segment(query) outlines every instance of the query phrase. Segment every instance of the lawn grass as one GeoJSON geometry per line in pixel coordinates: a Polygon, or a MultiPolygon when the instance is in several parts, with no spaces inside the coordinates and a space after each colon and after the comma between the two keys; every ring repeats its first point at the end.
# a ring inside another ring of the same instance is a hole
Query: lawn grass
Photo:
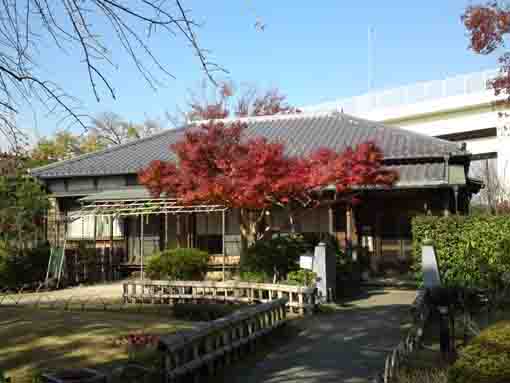
{"type": "Polygon", "coordinates": [[[29,382],[33,372],[48,369],[63,369],[73,367],[99,367],[111,366],[127,358],[126,348],[115,344],[115,340],[132,332],[142,331],[153,334],[167,334],[180,329],[192,329],[194,323],[172,319],[167,312],[142,312],[74,311],[51,310],[17,307],[0,307],[0,369],[13,379],[13,383],[29,382]]]}

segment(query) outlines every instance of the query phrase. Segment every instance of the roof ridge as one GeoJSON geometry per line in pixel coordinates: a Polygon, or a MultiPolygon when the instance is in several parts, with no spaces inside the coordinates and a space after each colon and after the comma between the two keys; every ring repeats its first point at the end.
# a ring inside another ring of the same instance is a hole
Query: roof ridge
{"type": "Polygon", "coordinates": [[[72,158],[52,163],[42,166],[31,169],[30,172],[32,174],[36,174],[46,170],[52,169],[59,166],[77,162],[84,159],[98,155],[106,153],[114,152],[121,149],[144,142],[152,140],[171,133],[176,133],[182,131],[186,129],[186,127],[181,128],[171,129],[165,129],[164,131],[156,133],[152,135],[131,141],[121,144],[116,145],[92,152],[83,154],[72,158]]]}
{"type": "Polygon", "coordinates": [[[311,118],[332,115],[340,112],[334,111],[316,111],[310,112],[300,111],[302,112],[265,115],[257,116],[235,117],[230,117],[219,119],[205,119],[193,121],[189,121],[188,125],[197,125],[210,122],[211,121],[228,123],[237,121],[241,122],[258,121],[272,120],[285,119],[300,118],[304,117],[311,118]]]}
{"type": "Polygon", "coordinates": [[[346,116],[354,120],[366,122],[369,127],[372,125],[374,127],[388,129],[392,129],[393,131],[397,131],[401,134],[413,136],[418,137],[429,140],[432,142],[436,142],[449,145],[450,146],[454,146],[459,150],[457,151],[462,151],[461,147],[459,142],[450,141],[440,138],[432,136],[427,135],[423,133],[417,132],[410,130],[404,129],[400,127],[392,125],[388,125],[380,122],[353,116],[352,115],[343,113],[346,116]]]}

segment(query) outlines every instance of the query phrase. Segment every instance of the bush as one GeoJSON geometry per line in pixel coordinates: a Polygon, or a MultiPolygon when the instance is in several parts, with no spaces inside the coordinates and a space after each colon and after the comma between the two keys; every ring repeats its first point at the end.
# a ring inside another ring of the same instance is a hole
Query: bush
{"type": "Polygon", "coordinates": [[[440,368],[433,368],[429,369],[412,369],[414,370],[406,369],[398,374],[396,381],[398,383],[447,383],[448,381],[447,370],[440,368]]]}
{"type": "Polygon", "coordinates": [[[244,282],[261,283],[271,283],[272,281],[270,276],[263,272],[242,271],[240,274],[240,280],[244,282]]]}
{"type": "Polygon", "coordinates": [[[414,265],[415,270],[419,272],[421,268],[421,245],[427,240],[432,240],[436,250],[442,282],[447,285],[456,285],[483,288],[493,287],[503,282],[505,273],[510,272],[510,216],[499,216],[477,215],[475,216],[457,216],[445,217],[423,216],[414,218],[412,223],[413,241],[414,265]]]}
{"type": "Polygon", "coordinates": [[[148,276],[153,279],[189,280],[202,280],[207,272],[209,256],[207,252],[191,248],[177,248],[175,249],[169,249],[151,256],[148,262],[147,269],[148,276]]]}
{"type": "Polygon", "coordinates": [[[316,285],[317,275],[314,271],[306,270],[302,269],[302,270],[293,271],[288,273],[287,278],[287,283],[302,286],[307,286],[311,287],[316,285]]]}
{"type": "Polygon", "coordinates": [[[18,250],[7,245],[6,242],[0,242],[0,288],[18,288],[24,285],[42,282],[45,278],[49,259],[50,251],[49,243],[30,249],[18,250]]]}
{"type": "Polygon", "coordinates": [[[276,237],[266,240],[261,240],[254,243],[248,250],[246,256],[243,257],[242,271],[256,272],[268,275],[276,275],[277,280],[285,279],[288,273],[299,269],[299,257],[310,247],[301,235],[286,235],[276,237]]]}
{"type": "Polygon", "coordinates": [[[448,378],[448,383],[503,383],[510,382],[510,321],[496,323],[497,324],[488,328],[475,338],[471,343],[461,350],[459,357],[452,367],[449,369],[448,378]]]}

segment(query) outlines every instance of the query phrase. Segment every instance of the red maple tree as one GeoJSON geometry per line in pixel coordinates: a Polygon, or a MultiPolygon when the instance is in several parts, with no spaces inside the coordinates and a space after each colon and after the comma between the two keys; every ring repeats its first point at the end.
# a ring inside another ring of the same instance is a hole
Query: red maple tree
{"type": "MultiPolygon", "coordinates": [[[[485,4],[475,5],[468,6],[462,16],[462,20],[468,32],[470,43],[470,48],[476,53],[486,55],[491,54],[499,48],[503,48],[505,39],[510,32],[510,9],[499,1],[492,1],[485,4]]],[[[488,82],[488,86],[494,90],[496,95],[503,93],[510,98],[510,52],[503,52],[498,59],[500,66],[500,72],[498,76],[488,82]]]]}
{"type": "Polygon", "coordinates": [[[282,143],[270,141],[263,137],[245,137],[243,133],[247,124],[239,120],[228,124],[221,121],[210,120],[186,131],[180,141],[171,146],[178,162],[154,161],[139,174],[140,183],[146,186],[154,196],[158,196],[162,193],[174,196],[186,204],[218,204],[239,209],[243,253],[249,244],[256,240],[259,234],[257,227],[266,210],[276,205],[284,206],[305,205],[318,200],[318,191],[326,186],[335,185],[338,192],[345,193],[357,186],[378,185],[388,186],[394,183],[398,175],[383,168],[381,151],[372,143],[365,143],[341,153],[328,149],[321,149],[308,156],[296,157],[288,156],[282,143]]]}

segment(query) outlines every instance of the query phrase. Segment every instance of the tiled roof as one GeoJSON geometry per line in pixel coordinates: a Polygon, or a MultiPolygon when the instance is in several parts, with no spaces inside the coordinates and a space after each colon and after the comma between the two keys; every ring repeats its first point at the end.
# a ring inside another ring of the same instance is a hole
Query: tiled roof
{"type": "MultiPolygon", "coordinates": [[[[246,118],[248,136],[264,136],[272,140],[278,140],[286,144],[289,154],[294,155],[308,153],[320,147],[328,147],[339,151],[366,141],[374,141],[383,151],[386,159],[415,159],[433,157],[442,157],[446,155],[467,155],[457,144],[451,142],[357,118],[341,113],[333,113],[309,115],[303,114],[246,118]]],[[[168,130],[150,137],[50,165],[32,170],[32,174],[42,179],[49,178],[134,174],[156,159],[170,161],[175,159],[169,149],[169,145],[176,142],[183,134],[184,129],[168,130]]],[[[429,169],[423,172],[424,176],[433,171],[429,169]]]]}

